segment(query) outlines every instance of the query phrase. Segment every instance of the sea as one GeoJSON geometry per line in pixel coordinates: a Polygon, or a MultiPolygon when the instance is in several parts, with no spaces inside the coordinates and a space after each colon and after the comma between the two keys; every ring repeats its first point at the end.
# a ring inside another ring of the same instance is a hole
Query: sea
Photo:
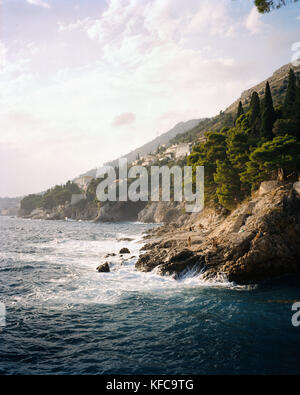
{"type": "Polygon", "coordinates": [[[162,277],[153,272],[145,273],[135,270],[135,264],[144,241],[142,233],[158,225],[135,223],[95,223],[91,222],[31,220],[1,216],[0,221],[0,326],[0,374],[64,374],[124,374],[131,375],[158,374],[177,375],[212,374],[300,374],[300,327],[294,317],[293,305],[300,300],[300,276],[290,276],[253,286],[239,286],[224,280],[217,282],[207,282],[193,271],[187,273],[179,280],[167,276],[162,277]],[[99,273],[95,268],[106,261],[110,263],[111,273],[99,273]],[[131,253],[122,257],[118,253],[122,247],[127,247],[131,253]],[[112,253],[117,255],[105,259],[105,255],[112,253]]]}

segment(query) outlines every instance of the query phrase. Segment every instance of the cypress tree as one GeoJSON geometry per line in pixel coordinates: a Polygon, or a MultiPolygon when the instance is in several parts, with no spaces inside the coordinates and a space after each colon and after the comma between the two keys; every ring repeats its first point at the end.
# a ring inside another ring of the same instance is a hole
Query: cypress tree
{"type": "Polygon", "coordinates": [[[268,83],[267,81],[265,90],[264,107],[262,115],[262,117],[261,136],[269,140],[273,138],[274,137],[272,131],[274,123],[276,120],[276,116],[273,104],[273,101],[270,88],[269,81],[268,83]]]}
{"type": "Polygon", "coordinates": [[[261,125],[261,110],[260,101],[258,93],[255,90],[252,94],[250,104],[250,114],[251,130],[253,134],[257,136],[259,133],[261,125]]]}
{"type": "Polygon", "coordinates": [[[296,95],[293,107],[293,114],[292,119],[294,119],[297,123],[299,128],[300,126],[300,87],[297,87],[296,90],[296,95]]]}
{"type": "Polygon", "coordinates": [[[286,118],[292,118],[293,116],[293,108],[296,96],[296,77],[294,72],[291,68],[289,72],[288,84],[283,109],[285,119],[286,118]]]}
{"type": "Polygon", "coordinates": [[[244,111],[241,100],[239,103],[237,112],[235,122],[243,113],[244,115],[244,111]]]}

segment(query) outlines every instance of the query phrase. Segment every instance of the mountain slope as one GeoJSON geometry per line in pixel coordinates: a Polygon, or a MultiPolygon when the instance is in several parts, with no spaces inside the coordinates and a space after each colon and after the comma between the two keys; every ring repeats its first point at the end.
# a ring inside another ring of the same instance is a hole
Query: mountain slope
{"type": "Polygon", "coordinates": [[[191,130],[177,135],[171,142],[176,144],[184,142],[195,142],[204,135],[204,132],[209,131],[218,131],[225,126],[232,127],[233,125],[239,102],[241,100],[245,109],[249,106],[252,93],[256,91],[262,101],[264,98],[264,93],[266,82],[269,81],[270,86],[275,107],[285,100],[284,99],[288,82],[288,74],[291,67],[297,76],[300,77],[300,66],[293,66],[290,62],[277,70],[270,77],[251,88],[242,92],[241,96],[224,111],[214,117],[206,119],[198,124],[198,125],[191,130]]]}
{"type": "MultiPolygon", "coordinates": [[[[136,160],[138,153],[142,157],[155,151],[160,145],[164,144],[168,144],[172,138],[179,134],[186,132],[192,129],[204,120],[200,119],[194,119],[186,122],[182,122],[177,124],[170,130],[162,134],[156,138],[123,156],[123,158],[127,158],[128,162],[132,162],[136,160]]],[[[82,176],[95,176],[96,172],[96,169],[93,169],[81,175],[82,176]]],[[[105,165],[115,166],[119,164],[118,163],[120,158],[105,163],[105,165]]]]}

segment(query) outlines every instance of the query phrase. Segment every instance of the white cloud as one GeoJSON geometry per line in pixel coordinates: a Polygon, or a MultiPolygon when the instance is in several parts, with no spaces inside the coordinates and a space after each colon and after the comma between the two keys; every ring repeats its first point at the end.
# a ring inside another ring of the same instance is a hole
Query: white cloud
{"type": "Polygon", "coordinates": [[[32,5],[40,6],[46,8],[50,8],[50,5],[42,0],[27,0],[27,4],[28,3],[32,5]]]}
{"type": "Polygon", "coordinates": [[[255,7],[253,7],[251,11],[248,15],[245,20],[245,25],[251,34],[256,34],[261,32],[265,29],[269,27],[263,23],[261,19],[262,19],[262,15],[258,13],[257,8],[255,7]]]}
{"type": "MultiPolygon", "coordinates": [[[[38,39],[32,36],[26,41],[23,35],[15,42],[0,44],[0,114],[1,128],[0,143],[23,152],[30,152],[31,169],[37,162],[37,169],[45,175],[45,182],[52,182],[58,174],[60,182],[111,159],[120,156],[173,127],[178,122],[200,117],[215,115],[238,97],[241,92],[255,82],[267,77],[265,70],[273,71],[272,56],[267,56],[264,62],[256,62],[258,55],[270,49],[268,39],[274,41],[274,30],[268,29],[259,41],[253,34],[263,29],[262,20],[250,7],[237,18],[231,10],[235,3],[227,0],[129,0],[110,0],[101,15],[74,12],[72,21],[70,11],[67,17],[62,12],[56,22],[60,34],[48,34],[46,23],[45,30],[36,31],[38,39]],[[54,170],[48,168],[52,162],[54,170]]],[[[51,26],[53,30],[53,20],[51,16],[51,26]]]]}
{"type": "Polygon", "coordinates": [[[59,23],[59,32],[70,32],[68,33],[75,31],[86,31],[94,22],[95,21],[89,17],[82,19],[78,19],[76,22],[67,24],[59,23]]]}
{"type": "Polygon", "coordinates": [[[130,113],[124,113],[119,115],[115,117],[112,123],[113,128],[114,127],[118,127],[134,123],[136,119],[136,117],[134,113],[128,112],[130,113]]]}
{"type": "Polygon", "coordinates": [[[0,41],[0,72],[2,68],[3,70],[3,66],[4,68],[6,64],[6,59],[7,49],[3,42],[0,41]]]}

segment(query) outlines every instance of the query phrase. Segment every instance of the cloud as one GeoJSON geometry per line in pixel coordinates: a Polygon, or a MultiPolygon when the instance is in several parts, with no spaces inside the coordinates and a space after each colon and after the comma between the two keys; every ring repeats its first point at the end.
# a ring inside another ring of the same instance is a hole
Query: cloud
{"type": "Polygon", "coordinates": [[[6,62],[7,64],[6,59],[7,49],[3,42],[0,41],[0,71],[4,66],[5,68],[6,62]]]}
{"type": "Polygon", "coordinates": [[[46,8],[50,8],[50,5],[42,0],[27,0],[27,4],[28,3],[32,5],[40,6],[46,8]]]}
{"type": "Polygon", "coordinates": [[[265,29],[269,27],[263,23],[261,19],[262,19],[262,15],[258,13],[256,6],[255,8],[254,6],[246,18],[245,23],[246,28],[248,29],[251,34],[256,34],[261,32],[265,29]]]}
{"type": "MultiPolygon", "coordinates": [[[[286,60],[290,46],[280,41],[280,50],[273,51],[272,45],[279,45],[273,34],[284,37],[287,44],[295,35],[295,31],[286,30],[280,25],[265,30],[258,41],[255,34],[265,28],[264,21],[252,8],[251,2],[239,9],[236,2],[225,0],[129,0],[108,0],[104,3],[97,2],[97,10],[87,8],[84,12],[72,12],[73,6],[65,15],[63,6],[51,17],[47,13],[40,26],[21,29],[15,33],[16,40],[6,39],[5,46],[0,43],[0,115],[1,127],[0,142],[6,147],[18,145],[16,149],[32,154],[30,173],[35,163],[37,171],[42,171],[46,183],[62,182],[102,163],[123,155],[173,127],[178,122],[214,115],[225,108],[238,97],[243,90],[265,78],[286,60]],[[270,53],[260,62],[256,61],[266,50],[270,53]]],[[[13,168],[14,157],[7,155],[5,159],[5,168],[13,168]]],[[[13,15],[14,24],[21,26],[26,16],[13,15]]],[[[20,154],[20,167],[28,158],[20,154]]],[[[11,177],[17,185],[21,177],[11,177]]],[[[36,190],[38,185],[30,181],[36,190]]],[[[30,192],[30,184],[26,190],[30,192]]]]}
{"type": "Polygon", "coordinates": [[[128,113],[124,113],[115,117],[112,123],[113,128],[114,127],[118,127],[127,125],[131,124],[135,122],[136,118],[135,114],[134,114],[130,112],[128,113]]]}
{"type": "Polygon", "coordinates": [[[89,29],[90,27],[94,22],[90,17],[89,17],[82,19],[78,19],[76,22],[67,24],[59,23],[59,32],[66,32],[81,31],[85,31],[89,29]]]}

